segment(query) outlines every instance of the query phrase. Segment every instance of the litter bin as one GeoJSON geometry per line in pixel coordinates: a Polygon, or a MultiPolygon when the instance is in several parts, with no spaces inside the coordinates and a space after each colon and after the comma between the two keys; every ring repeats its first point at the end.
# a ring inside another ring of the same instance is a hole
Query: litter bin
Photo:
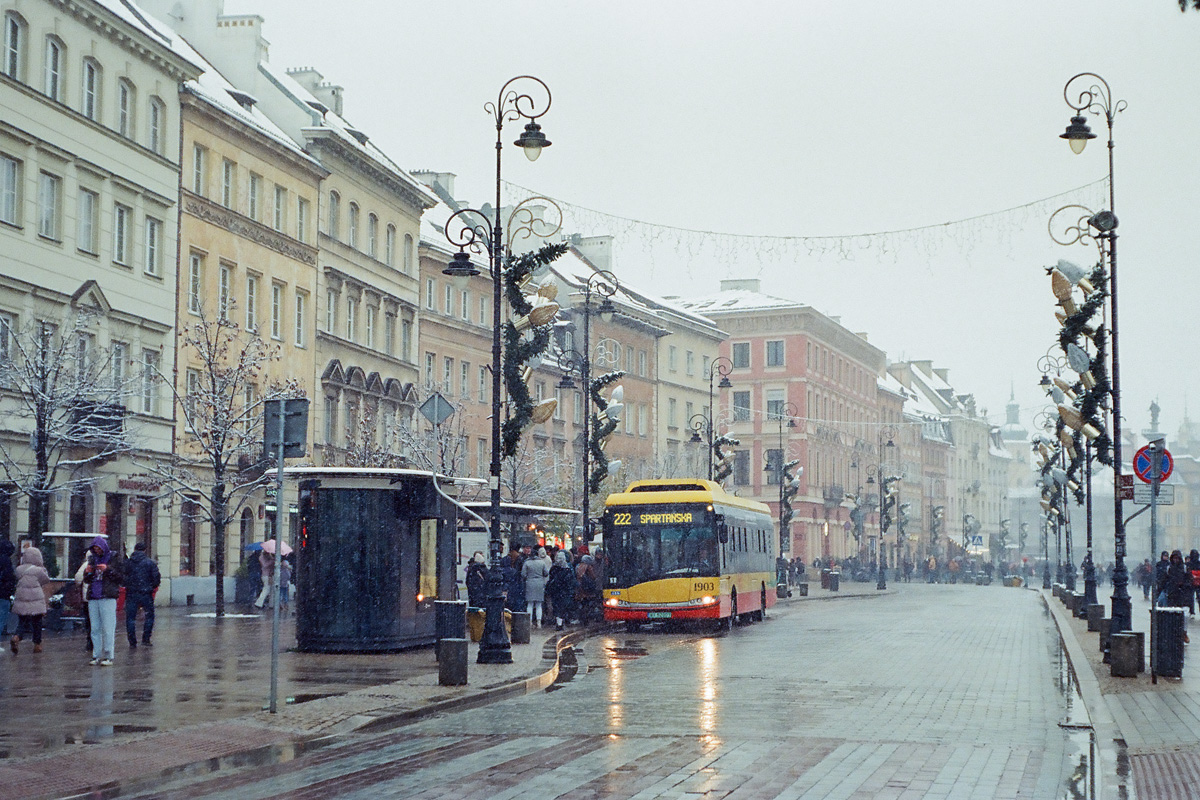
{"type": "Polygon", "coordinates": [[[831,571],[829,577],[829,587],[830,591],[839,591],[840,575],[840,571],[831,571]]]}
{"type": "Polygon", "coordinates": [[[437,643],[435,648],[438,662],[442,661],[442,650],[441,643],[443,639],[465,639],[467,635],[467,603],[463,601],[434,601],[435,615],[435,627],[437,639],[437,643]]]}
{"type": "Polygon", "coordinates": [[[823,568],[821,571],[821,589],[830,589],[830,578],[831,570],[827,568],[823,568]]]}
{"type": "Polygon", "coordinates": [[[1166,677],[1182,677],[1184,654],[1184,639],[1185,609],[1177,607],[1162,607],[1156,609],[1153,620],[1154,624],[1154,660],[1153,667],[1155,674],[1166,677]]]}

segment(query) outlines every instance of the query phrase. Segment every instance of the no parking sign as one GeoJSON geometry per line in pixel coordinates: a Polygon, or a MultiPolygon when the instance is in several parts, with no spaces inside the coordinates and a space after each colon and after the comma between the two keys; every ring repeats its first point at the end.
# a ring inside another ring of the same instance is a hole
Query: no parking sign
{"type": "Polygon", "coordinates": [[[1158,480],[1163,483],[1169,478],[1173,471],[1173,459],[1170,453],[1166,449],[1151,451],[1150,446],[1146,445],[1136,451],[1133,461],[1133,468],[1137,477],[1144,482],[1149,483],[1153,480],[1152,472],[1153,462],[1152,452],[1158,452],[1160,456],[1160,464],[1158,480]]]}

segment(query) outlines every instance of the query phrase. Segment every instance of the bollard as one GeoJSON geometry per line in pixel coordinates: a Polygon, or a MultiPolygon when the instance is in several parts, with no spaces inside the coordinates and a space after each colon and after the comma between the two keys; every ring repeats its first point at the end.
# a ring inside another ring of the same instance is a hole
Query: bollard
{"type": "Polygon", "coordinates": [[[1178,607],[1158,607],[1151,622],[1155,625],[1154,634],[1154,673],[1158,676],[1180,678],[1183,670],[1185,621],[1184,608],[1178,607]]]}
{"type": "Polygon", "coordinates": [[[1111,624],[1111,619],[1102,617],[1099,621],[1097,629],[1099,633],[1099,651],[1104,652],[1108,649],[1111,624]]]}
{"type": "Polygon", "coordinates": [[[187,594],[185,600],[185,606],[195,606],[195,594],[187,594]]]}
{"type": "Polygon", "coordinates": [[[531,620],[529,612],[512,612],[512,631],[511,640],[513,644],[529,644],[531,637],[531,620]]]}
{"type": "Polygon", "coordinates": [[[468,640],[464,638],[445,638],[439,644],[440,648],[439,671],[439,685],[446,686],[462,686],[468,684],[468,640]]]}
{"type": "Polygon", "coordinates": [[[1110,641],[1110,674],[1114,677],[1136,677],[1139,671],[1138,667],[1137,638],[1129,632],[1111,634],[1110,641]]]}
{"type": "Polygon", "coordinates": [[[1100,630],[1100,621],[1104,618],[1105,606],[1102,604],[1088,604],[1086,607],[1086,616],[1088,623],[1088,632],[1096,632],[1100,630]]]}
{"type": "Polygon", "coordinates": [[[840,581],[840,571],[835,571],[830,572],[830,578],[829,589],[834,592],[839,591],[840,581]]]}
{"type": "Polygon", "coordinates": [[[797,587],[799,596],[804,597],[808,596],[808,583],[805,581],[801,581],[797,587]]]}
{"type": "Polygon", "coordinates": [[[434,601],[435,619],[435,630],[437,641],[435,648],[435,653],[440,664],[442,656],[441,642],[445,639],[465,639],[467,635],[467,623],[466,619],[467,605],[466,601],[434,601]]]}
{"type": "Polygon", "coordinates": [[[821,589],[830,589],[830,580],[831,570],[824,567],[821,571],[821,589]]]}
{"type": "Polygon", "coordinates": [[[1146,631],[1131,631],[1127,632],[1134,637],[1136,643],[1135,645],[1137,672],[1141,673],[1146,671],[1146,656],[1147,652],[1146,645],[1146,631]]]}
{"type": "Polygon", "coordinates": [[[1074,607],[1074,615],[1076,618],[1085,619],[1087,618],[1087,604],[1085,595],[1082,593],[1077,593],[1075,596],[1074,607]]]}

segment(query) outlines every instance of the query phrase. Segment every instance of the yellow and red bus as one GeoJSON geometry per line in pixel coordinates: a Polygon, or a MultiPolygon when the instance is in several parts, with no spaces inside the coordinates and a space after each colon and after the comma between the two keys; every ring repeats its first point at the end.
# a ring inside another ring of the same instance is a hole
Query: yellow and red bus
{"type": "Polygon", "coordinates": [[[761,620],[776,598],[775,545],[777,538],[770,509],[765,504],[728,494],[718,483],[701,479],[658,479],[632,482],[624,492],[608,495],[603,516],[603,533],[607,567],[603,591],[605,620],[625,622],[631,628],[654,622],[709,621],[725,629],[737,621],[761,620]]]}

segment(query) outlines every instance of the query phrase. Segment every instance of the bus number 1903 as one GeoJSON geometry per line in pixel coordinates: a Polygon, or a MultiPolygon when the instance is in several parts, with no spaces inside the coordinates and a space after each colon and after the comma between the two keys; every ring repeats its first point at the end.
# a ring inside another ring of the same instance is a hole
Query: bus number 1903
{"type": "Polygon", "coordinates": [[[717,589],[715,583],[709,582],[695,582],[693,586],[693,592],[713,592],[717,589]]]}

